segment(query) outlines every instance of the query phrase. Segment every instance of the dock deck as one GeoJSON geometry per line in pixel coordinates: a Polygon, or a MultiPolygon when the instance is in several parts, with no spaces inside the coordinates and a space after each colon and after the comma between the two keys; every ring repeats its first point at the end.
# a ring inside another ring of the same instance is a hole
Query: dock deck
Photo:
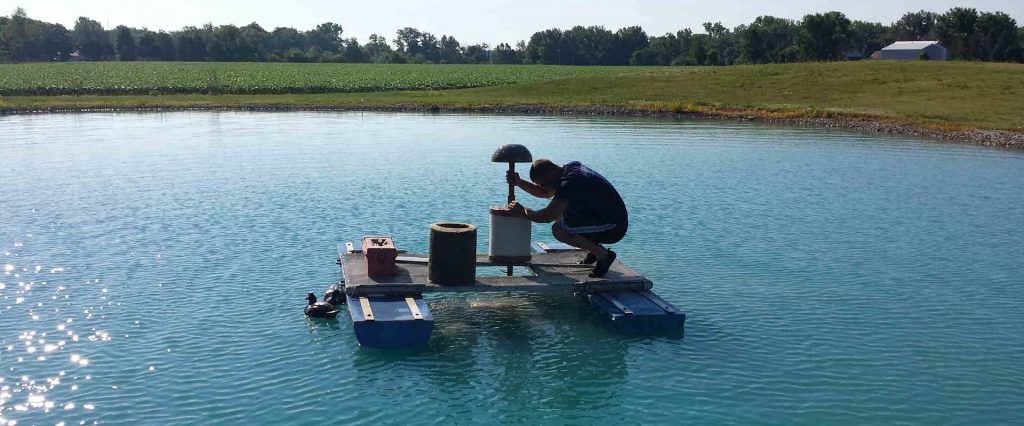
{"type": "Polygon", "coordinates": [[[423,297],[424,292],[495,292],[508,291],[549,292],[553,291],[574,292],[586,298],[600,312],[600,318],[614,330],[626,334],[658,334],[681,335],[686,316],[682,311],[650,291],[653,283],[617,259],[603,278],[590,278],[591,265],[578,265],[584,252],[555,244],[536,243],[541,252],[533,253],[530,262],[512,264],[492,262],[487,255],[477,254],[476,267],[494,267],[494,273],[501,267],[513,266],[526,269],[529,273],[510,276],[478,276],[472,285],[448,286],[430,282],[428,278],[428,255],[401,252],[396,261],[396,275],[368,276],[365,255],[351,243],[338,244],[338,264],[342,267],[346,301],[357,339],[361,345],[386,348],[407,347],[425,344],[430,338],[434,322],[429,305],[423,297]]]}
{"type": "Polygon", "coordinates": [[[614,262],[608,273],[603,278],[590,278],[591,265],[579,265],[575,263],[584,257],[581,251],[558,251],[534,253],[530,262],[513,264],[491,262],[486,254],[477,255],[476,267],[487,266],[499,267],[504,266],[525,267],[530,271],[530,275],[496,276],[478,276],[473,285],[448,286],[430,282],[428,278],[427,255],[404,253],[398,257],[396,264],[397,274],[390,276],[369,276],[366,271],[365,256],[358,250],[353,250],[339,245],[339,263],[343,269],[345,292],[351,296],[419,294],[426,292],[480,292],[513,291],[542,292],[546,291],[585,292],[627,290],[646,290],[652,288],[652,282],[618,260],[614,262]]]}

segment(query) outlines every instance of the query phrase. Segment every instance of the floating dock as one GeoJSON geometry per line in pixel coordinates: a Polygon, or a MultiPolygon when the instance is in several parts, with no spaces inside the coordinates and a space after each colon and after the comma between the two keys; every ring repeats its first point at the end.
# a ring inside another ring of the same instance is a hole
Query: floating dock
{"type": "Polygon", "coordinates": [[[625,334],[682,333],[686,314],[651,292],[652,282],[617,259],[603,278],[590,278],[591,265],[577,265],[585,253],[563,244],[536,243],[539,252],[533,253],[530,261],[521,263],[503,263],[490,261],[487,255],[477,255],[476,267],[525,267],[529,275],[497,276],[478,276],[473,284],[456,286],[430,282],[428,278],[428,256],[424,254],[400,253],[396,259],[395,275],[367,275],[367,260],[361,248],[352,243],[338,244],[338,263],[342,269],[347,303],[358,341],[362,346],[391,348],[423,345],[429,340],[434,320],[423,297],[426,292],[552,292],[575,293],[586,297],[612,329],[625,334]]]}

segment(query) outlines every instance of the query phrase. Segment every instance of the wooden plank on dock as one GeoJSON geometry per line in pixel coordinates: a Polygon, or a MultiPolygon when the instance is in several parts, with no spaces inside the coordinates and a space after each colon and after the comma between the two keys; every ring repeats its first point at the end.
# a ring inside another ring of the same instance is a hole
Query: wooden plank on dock
{"type": "Polygon", "coordinates": [[[360,297],[359,300],[361,309],[365,320],[368,321],[374,321],[374,317],[370,303],[367,297],[360,297]]]}
{"type": "Polygon", "coordinates": [[[405,297],[405,301],[410,310],[411,315],[412,315],[414,320],[422,320],[423,317],[418,307],[414,298],[412,297],[405,297]]]}
{"type": "Polygon", "coordinates": [[[583,252],[580,248],[573,247],[563,243],[556,243],[536,242],[537,246],[544,252],[553,252],[574,251],[578,251],[583,252]]]}
{"type": "MultiPolygon", "coordinates": [[[[521,265],[529,269],[531,275],[519,276],[478,276],[474,284],[469,286],[443,286],[429,281],[426,261],[426,256],[419,254],[402,256],[416,261],[396,263],[396,274],[387,276],[367,276],[363,253],[343,253],[341,262],[345,280],[345,290],[350,296],[385,295],[407,296],[421,294],[425,292],[480,292],[513,291],[541,292],[550,291],[578,291],[582,292],[649,289],[653,286],[650,281],[619,261],[614,262],[607,275],[601,278],[589,278],[590,267],[582,267],[575,263],[583,257],[582,251],[568,252],[534,253],[532,261],[521,265]]],[[[486,255],[478,255],[478,260],[485,260],[477,267],[506,266],[486,262],[486,255]]]]}
{"type": "MultiPolygon", "coordinates": [[[[476,262],[476,266],[511,266],[534,267],[556,267],[586,269],[592,269],[594,265],[582,265],[576,262],[564,263],[545,263],[532,260],[525,262],[509,262],[493,261],[486,255],[477,255],[476,262]]],[[[428,258],[419,256],[396,256],[396,263],[402,263],[428,265],[428,258]]]]}

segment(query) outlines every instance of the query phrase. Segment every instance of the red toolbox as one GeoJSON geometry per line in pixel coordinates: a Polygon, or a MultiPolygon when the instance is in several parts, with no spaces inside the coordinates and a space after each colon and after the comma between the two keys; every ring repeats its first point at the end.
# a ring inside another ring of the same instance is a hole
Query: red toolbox
{"type": "Polygon", "coordinates": [[[397,250],[390,236],[364,236],[362,240],[362,246],[367,268],[367,273],[369,276],[382,275],[396,275],[395,264],[397,256],[397,250]]]}

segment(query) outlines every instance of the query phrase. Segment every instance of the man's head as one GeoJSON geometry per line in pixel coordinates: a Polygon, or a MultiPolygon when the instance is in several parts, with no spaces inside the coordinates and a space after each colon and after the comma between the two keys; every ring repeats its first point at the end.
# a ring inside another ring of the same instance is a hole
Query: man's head
{"type": "Polygon", "coordinates": [[[547,189],[555,189],[562,172],[562,167],[554,163],[547,159],[538,159],[532,163],[530,171],[530,179],[535,183],[547,189]]]}

